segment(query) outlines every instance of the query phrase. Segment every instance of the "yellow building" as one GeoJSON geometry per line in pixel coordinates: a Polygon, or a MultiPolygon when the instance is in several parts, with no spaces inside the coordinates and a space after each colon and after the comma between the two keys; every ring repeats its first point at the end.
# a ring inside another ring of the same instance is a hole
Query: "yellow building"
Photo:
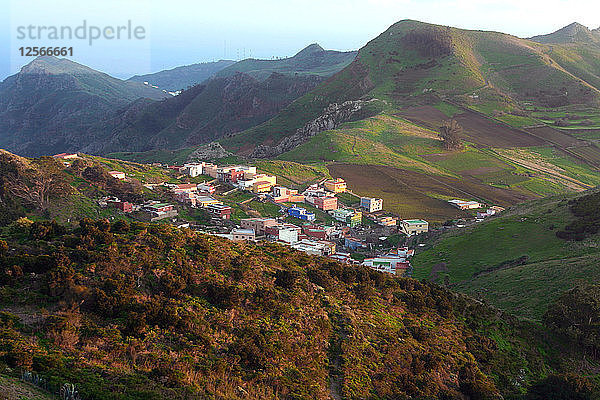
{"type": "Polygon", "coordinates": [[[196,199],[195,203],[197,207],[205,208],[209,205],[218,204],[223,204],[220,201],[208,196],[198,196],[194,199],[196,199]]]}
{"type": "Polygon", "coordinates": [[[325,189],[326,189],[334,193],[341,193],[346,192],[347,188],[347,185],[344,179],[340,178],[338,178],[334,180],[326,180],[323,185],[324,185],[325,189]]]}
{"type": "Polygon", "coordinates": [[[273,187],[273,183],[269,181],[258,181],[253,184],[252,188],[252,192],[255,193],[265,193],[270,192],[272,187],[273,187]]]}

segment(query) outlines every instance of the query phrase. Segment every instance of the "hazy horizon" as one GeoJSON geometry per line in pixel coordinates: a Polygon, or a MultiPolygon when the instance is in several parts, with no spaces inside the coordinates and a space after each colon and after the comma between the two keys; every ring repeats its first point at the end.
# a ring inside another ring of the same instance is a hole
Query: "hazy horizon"
{"type": "Polygon", "coordinates": [[[0,16],[5,33],[0,40],[0,53],[5,55],[0,64],[0,81],[17,72],[23,66],[32,61],[34,57],[23,57],[17,52],[20,46],[48,45],[57,46],[72,45],[75,55],[69,59],[117,77],[124,78],[196,63],[230,59],[288,57],[314,42],[327,49],[347,51],[357,50],[397,21],[409,19],[461,28],[498,31],[521,37],[550,33],[573,22],[578,22],[592,29],[600,27],[600,21],[597,17],[600,5],[590,1],[569,1],[559,0],[522,2],[518,1],[428,0],[423,1],[405,0],[328,1],[324,3],[313,0],[281,2],[266,0],[250,4],[237,0],[229,0],[216,4],[186,0],[177,3],[176,7],[154,0],[134,0],[124,4],[115,0],[82,4],[72,0],[43,1],[13,0],[10,4],[10,12],[0,16]],[[125,24],[128,20],[143,27],[147,34],[143,41],[98,41],[91,46],[84,42],[57,40],[52,41],[16,40],[17,26],[37,25],[78,26],[84,20],[101,27],[125,24]]]}

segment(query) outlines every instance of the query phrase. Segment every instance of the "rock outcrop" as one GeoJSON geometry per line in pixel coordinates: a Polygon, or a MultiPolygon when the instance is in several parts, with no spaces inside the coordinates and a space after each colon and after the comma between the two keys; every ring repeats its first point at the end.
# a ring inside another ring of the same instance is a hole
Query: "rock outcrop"
{"type": "Polygon", "coordinates": [[[217,159],[221,158],[226,157],[232,154],[223,148],[221,144],[217,142],[213,142],[208,144],[200,146],[192,153],[188,157],[188,161],[199,160],[206,160],[217,159]]]}
{"type": "Polygon", "coordinates": [[[261,145],[257,146],[253,151],[251,155],[252,158],[265,158],[274,157],[290,150],[305,142],[320,132],[337,128],[340,125],[353,119],[363,108],[368,103],[372,101],[376,101],[376,99],[366,101],[360,100],[347,101],[340,104],[334,102],[328,106],[320,116],[307,123],[301,128],[297,129],[293,135],[286,137],[275,146],[261,145]]]}

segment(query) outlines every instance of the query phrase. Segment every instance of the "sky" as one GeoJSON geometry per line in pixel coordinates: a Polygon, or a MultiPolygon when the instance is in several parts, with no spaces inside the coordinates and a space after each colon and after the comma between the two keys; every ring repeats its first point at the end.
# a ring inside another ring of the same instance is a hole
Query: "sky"
{"type": "Polygon", "coordinates": [[[72,60],[121,78],[199,62],[215,61],[220,59],[267,58],[291,56],[309,44],[316,43],[327,49],[357,50],[398,20],[411,19],[468,29],[494,30],[524,37],[551,32],[575,21],[592,28],[600,28],[600,1],[594,0],[213,0],[0,0],[0,81],[17,71],[34,58],[21,55],[19,48],[48,46],[73,47],[72,60]],[[86,39],[48,37],[51,27],[67,27],[73,31],[82,25],[85,20],[86,39]],[[107,36],[113,36],[118,26],[132,28],[122,31],[122,38],[88,40],[96,32],[107,32],[107,36]],[[137,27],[145,33],[137,39],[126,36],[137,27]],[[33,25],[32,35],[26,30],[33,25]]]}

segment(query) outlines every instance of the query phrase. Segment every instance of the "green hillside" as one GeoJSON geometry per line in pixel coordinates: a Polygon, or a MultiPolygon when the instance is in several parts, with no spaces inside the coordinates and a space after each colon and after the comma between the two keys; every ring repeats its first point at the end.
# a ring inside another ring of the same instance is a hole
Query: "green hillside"
{"type": "Polygon", "coordinates": [[[494,305],[518,315],[538,319],[546,310],[547,306],[563,292],[582,282],[594,282],[600,278],[597,262],[600,256],[598,248],[600,237],[594,234],[580,241],[560,239],[556,234],[576,219],[570,210],[570,200],[579,199],[586,204],[599,194],[594,191],[576,195],[552,197],[518,205],[491,219],[462,229],[455,228],[443,234],[433,234],[426,241],[427,245],[413,259],[415,277],[449,283],[456,289],[484,299],[494,305]]]}
{"type": "Polygon", "coordinates": [[[546,45],[496,32],[470,31],[407,20],[396,23],[360,50],[355,61],[327,82],[293,103],[277,117],[262,125],[222,142],[228,149],[240,151],[242,143],[278,142],[321,114],[327,105],[364,97],[385,100],[393,109],[430,102],[432,96],[450,98],[467,105],[472,101],[467,95],[476,94],[477,98],[473,105],[484,109],[492,105],[497,110],[519,109],[522,102],[553,107],[575,104],[598,104],[600,92],[595,85],[598,71],[593,48],[587,55],[579,48],[573,49],[566,45],[546,45]],[[573,61],[583,57],[587,63],[573,61]]]}

